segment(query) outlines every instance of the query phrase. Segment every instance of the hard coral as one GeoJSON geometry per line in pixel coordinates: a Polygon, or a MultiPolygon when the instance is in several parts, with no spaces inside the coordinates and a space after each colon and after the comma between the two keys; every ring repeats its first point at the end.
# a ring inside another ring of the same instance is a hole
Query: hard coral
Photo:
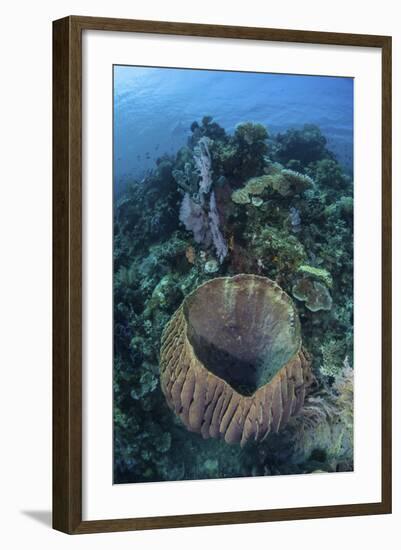
{"type": "Polygon", "coordinates": [[[333,280],[331,275],[326,269],[314,267],[306,264],[304,264],[298,267],[298,272],[317,280],[323,282],[327,287],[331,288],[333,284],[333,280]]]}
{"type": "Polygon", "coordinates": [[[251,200],[248,192],[245,188],[241,188],[234,191],[231,196],[232,201],[237,204],[241,205],[245,204],[249,204],[251,200]]]}
{"type": "Polygon", "coordinates": [[[270,277],[276,279],[278,282],[287,281],[298,268],[306,259],[305,249],[302,244],[295,235],[289,235],[287,231],[280,230],[272,226],[267,226],[256,233],[254,233],[255,237],[251,243],[247,233],[248,243],[247,249],[249,254],[255,258],[260,258],[266,269],[264,273],[270,277]]]}
{"type": "Polygon", "coordinates": [[[271,185],[273,189],[283,196],[287,196],[291,194],[298,194],[313,186],[314,182],[310,177],[288,169],[284,169],[271,177],[271,185]]]}
{"type": "Polygon", "coordinates": [[[347,358],[344,359],[342,369],[335,376],[333,386],[328,390],[322,390],[316,393],[311,392],[305,400],[304,406],[297,417],[290,420],[288,433],[292,441],[292,459],[302,464],[304,471],[309,472],[318,469],[326,472],[351,471],[353,467],[353,369],[349,367],[347,358]]]}
{"type": "Polygon", "coordinates": [[[344,174],[340,164],[333,159],[327,158],[316,161],[310,165],[309,170],[310,173],[316,182],[321,188],[338,194],[338,190],[344,190],[350,185],[350,179],[344,174]]]}
{"type": "Polygon", "coordinates": [[[245,190],[252,195],[258,195],[262,194],[264,190],[271,186],[272,180],[271,176],[267,175],[262,175],[264,176],[255,177],[248,180],[245,186],[245,190]]]}
{"type": "Polygon", "coordinates": [[[308,176],[300,173],[293,170],[287,169],[282,169],[281,175],[289,182],[292,192],[297,194],[302,192],[309,188],[313,187],[314,181],[308,176]]]}
{"type": "Polygon", "coordinates": [[[232,201],[237,204],[247,204],[251,202],[251,198],[250,195],[258,195],[262,194],[264,190],[270,186],[272,181],[271,176],[265,175],[264,176],[254,177],[248,180],[244,187],[241,188],[234,191],[231,196],[232,201]]]}
{"type": "Polygon", "coordinates": [[[268,133],[265,127],[258,123],[248,122],[244,122],[237,125],[235,132],[235,137],[238,142],[246,144],[247,146],[251,146],[259,143],[263,143],[268,137],[268,133]]]}
{"type": "Polygon", "coordinates": [[[326,286],[319,282],[306,277],[298,281],[293,287],[292,292],[294,297],[301,301],[304,301],[307,308],[311,311],[315,312],[321,310],[330,310],[332,306],[332,299],[326,286]]]}
{"type": "Polygon", "coordinates": [[[263,199],[257,196],[253,196],[251,200],[252,205],[257,206],[255,207],[260,207],[264,203],[263,199]]]}
{"type": "Polygon", "coordinates": [[[324,341],[320,348],[321,354],[321,360],[319,370],[322,375],[328,377],[337,378],[343,368],[343,360],[345,349],[344,342],[340,340],[332,338],[329,338],[324,341]]]}
{"type": "Polygon", "coordinates": [[[172,171],[172,174],[179,187],[182,192],[187,193],[192,197],[198,196],[198,188],[199,174],[195,169],[190,162],[186,162],[182,171],[178,169],[172,171]]]}
{"type": "Polygon", "coordinates": [[[272,174],[266,174],[261,176],[250,178],[243,187],[233,192],[232,197],[233,202],[240,204],[246,204],[251,201],[249,195],[260,195],[266,190],[274,190],[282,196],[296,195],[313,186],[313,180],[308,176],[286,169],[276,171],[272,174]]]}
{"type": "Polygon", "coordinates": [[[318,126],[310,124],[305,124],[302,129],[291,129],[283,134],[279,133],[276,137],[278,144],[278,149],[276,154],[279,161],[285,164],[292,160],[297,160],[304,165],[306,165],[311,162],[316,161],[329,156],[326,146],[326,140],[318,126]]]}
{"type": "Polygon", "coordinates": [[[209,138],[213,140],[224,140],[226,136],[225,130],[218,123],[214,122],[212,116],[204,116],[200,124],[196,121],[193,122],[190,127],[192,135],[189,139],[189,145],[195,145],[203,137],[209,138]]]}
{"type": "Polygon", "coordinates": [[[238,125],[232,138],[231,143],[233,147],[234,157],[230,159],[233,171],[235,176],[245,179],[256,175],[262,173],[264,166],[264,157],[268,150],[266,142],[268,135],[266,128],[260,124],[255,124],[251,122],[245,122],[238,125]]]}

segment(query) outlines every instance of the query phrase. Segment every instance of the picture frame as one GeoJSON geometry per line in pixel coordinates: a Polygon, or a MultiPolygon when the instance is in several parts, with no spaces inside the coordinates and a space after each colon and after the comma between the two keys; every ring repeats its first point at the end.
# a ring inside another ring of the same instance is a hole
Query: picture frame
{"type": "Polygon", "coordinates": [[[200,24],[71,16],[53,22],[53,528],[65,533],[76,534],[211,525],[220,525],[391,513],[391,37],[297,30],[239,27],[200,24]],[[381,361],[380,369],[381,385],[381,448],[376,451],[381,454],[381,498],[372,502],[232,511],[155,516],[91,519],[83,519],[83,416],[85,408],[83,386],[83,303],[85,299],[83,288],[83,228],[85,224],[83,202],[83,140],[82,125],[84,116],[82,79],[83,69],[82,35],[87,31],[113,32],[178,37],[283,43],[292,45],[343,46],[360,49],[372,49],[381,52],[381,264],[381,361]]]}

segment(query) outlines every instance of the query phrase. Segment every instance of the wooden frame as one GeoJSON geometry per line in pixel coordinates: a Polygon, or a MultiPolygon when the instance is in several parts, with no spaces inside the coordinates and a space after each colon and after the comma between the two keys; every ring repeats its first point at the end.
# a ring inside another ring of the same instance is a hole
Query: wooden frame
{"type": "Polygon", "coordinates": [[[98,18],[71,16],[53,22],[53,463],[53,528],[71,534],[179,527],[260,522],[391,513],[391,37],[258,28],[98,18]],[[360,504],[201,514],[178,516],[82,521],[82,429],[81,338],[82,334],[81,285],[81,234],[82,228],[81,205],[81,57],[82,51],[81,36],[84,29],[262,40],[380,48],[382,53],[382,301],[382,496],[380,502],[360,504]]]}

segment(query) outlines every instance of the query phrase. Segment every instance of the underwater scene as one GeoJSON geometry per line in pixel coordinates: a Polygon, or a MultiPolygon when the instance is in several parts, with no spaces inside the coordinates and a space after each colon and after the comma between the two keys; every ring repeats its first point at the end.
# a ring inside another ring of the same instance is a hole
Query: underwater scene
{"type": "Polygon", "coordinates": [[[340,77],[126,66],[114,66],[113,83],[113,233],[113,475],[114,483],[126,483],[344,472],[353,471],[353,79],[340,77]]]}

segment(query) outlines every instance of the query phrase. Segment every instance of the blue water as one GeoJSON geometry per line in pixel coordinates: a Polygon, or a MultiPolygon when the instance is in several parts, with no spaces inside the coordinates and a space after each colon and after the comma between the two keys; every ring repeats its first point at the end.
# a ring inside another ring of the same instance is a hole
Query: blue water
{"type": "Polygon", "coordinates": [[[141,179],[155,164],[155,160],[164,153],[174,153],[185,143],[190,133],[189,127],[194,120],[200,121],[203,116],[210,115],[230,133],[239,122],[250,121],[263,123],[272,134],[309,123],[318,125],[327,139],[329,147],[348,171],[352,171],[353,161],[353,78],[331,77],[178,69],[124,66],[114,66],[114,178],[116,189],[121,189],[130,178],[141,179]]]}

